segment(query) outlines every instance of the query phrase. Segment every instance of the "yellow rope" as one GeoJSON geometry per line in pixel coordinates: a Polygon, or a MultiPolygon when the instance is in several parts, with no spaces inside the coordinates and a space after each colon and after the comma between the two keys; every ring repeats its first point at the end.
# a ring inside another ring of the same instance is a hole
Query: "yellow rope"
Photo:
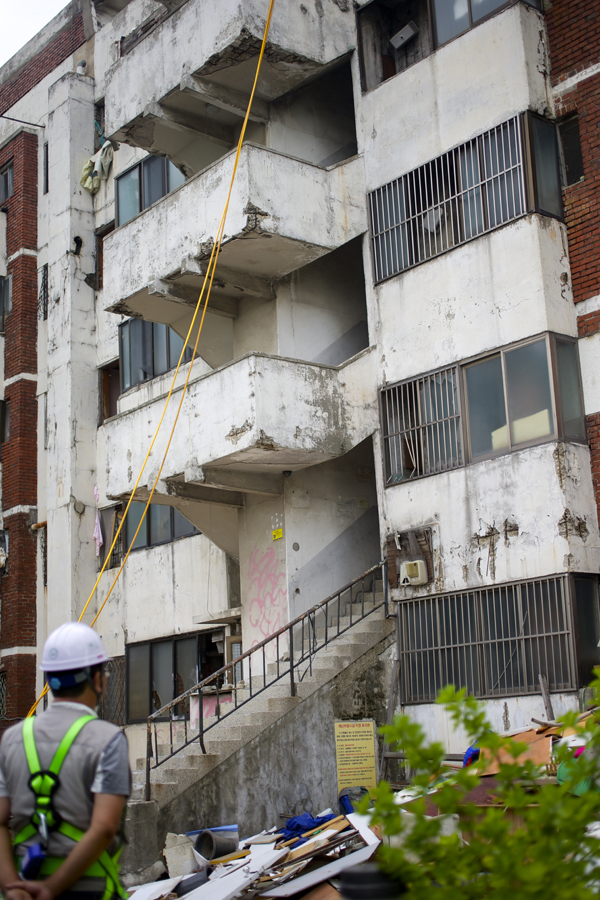
{"type": "MultiPolygon", "coordinates": [[[[181,397],[160,466],[134,536],[132,540],[109,590],[91,624],[93,628],[113,590],[126,563],[146,515],[164,466],[185,397],[205,317],[223,236],[224,229],[244,138],[256,89],[267,40],[275,0],[270,0],[264,32],[253,85],[238,142],[233,169],[226,201],[217,232],[217,237],[213,247],[201,291],[187,335],[173,377],[161,417],[126,506],[124,513],[110,548],[106,554],[104,563],[78,620],[81,621],[96,591],[101,578],[107,566],[120,534],[149,457],[156,441],[174,390],[177,376],[189,341],[201,307],[207,285],[206,297],[194,346],[194,352],[181,393],[181,397]]],[[[41,700],[49,690],[46,683],[42,692],[28,713],[28,718],[34,713],[41,700]]]]}

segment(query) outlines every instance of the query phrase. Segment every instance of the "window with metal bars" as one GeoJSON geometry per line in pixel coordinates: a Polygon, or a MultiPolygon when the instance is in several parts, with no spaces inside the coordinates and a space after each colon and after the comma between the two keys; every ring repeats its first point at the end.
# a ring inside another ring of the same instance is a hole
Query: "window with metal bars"
{"type": "Polygon", "coordinates": [[[439,690],[448,683],[466,689],[469,694],[482,698],[539,693],[539,674],[546,675],[551,691],[575,690],[578,685],[572,611],[573,587],[568,576],[551,577],[399,602],[401,679],[404,703],[434,702],[439,690]]]}
{"type": "Polygon", "coordinates": [[[106,689],[98,708],[98,714],[100,718],[118,725],[126,725],[126,701],[125,656],[113,658],[105,663],[104,669],[106,676],[106,689]]]}
{"type": "Polygon", "coordinates": [[[454,366],[387,389],[382,392],[382,414],[384,425],[384,450],[388,484],[456,468],[463,464],[459,393],[458,388],[458,367],[454,366]]]}
{"type": "Polygon", "coordinates": [[[370,193],[369,203],[372,249],[375,282],[380,282],[492,230],[532,210],[562,218],[559,160],[555,124],[527,112],[515,117],[370,193]]]}
{"type": "Polygon", "coordinates": [[[391,485],[460,467],[465,463],[501,455],[551,440],[559,439],[579,443],[587,442],[581,379],[576,339],[547,333],[459,364],[384,388],[381,392],[381,416],[386,485],[391,485]]]}

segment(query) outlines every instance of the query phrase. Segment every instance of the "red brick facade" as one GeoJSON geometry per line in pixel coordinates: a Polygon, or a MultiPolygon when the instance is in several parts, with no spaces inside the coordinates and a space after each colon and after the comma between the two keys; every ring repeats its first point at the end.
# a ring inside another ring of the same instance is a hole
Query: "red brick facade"
{"type": "Polygon", "coordinates": [[[27,63],[9,80],[0,87],[0,114],[4,114],[13,105],[24,96],[56,67],[86,41],[83,17],[80,13],[73,20],[70,26],[59,34],[32,59],[27,63]]]}
{"type": "MultiPolygon", "coordinates": [[[[0,151],[0,167],[12,161],[14,173],[14,193],[1,207],[7,212],[7,254],[9,259],[8,274],[12,276],[12,309],[5,322],[5,379],[25,374],[37,375],[37,256],[22,252],[37,250],[37,136],[22,131],[0,151]]],[[[14,648],[36,647],[36,581],[37,537],[29,530],[33,518],[25,511],[4,517],[4,528],[8,532],[9,550],[7,569],[0,582],[2,609],[0,647],[9,654],[2,657],[2,672],[6,682],[6,725],[13,719],[24,716],[35,699],[35,654],[9,652],[14,648]]],[[[4,389],[10,410],[10,434],[0,451],[2,466],[2,507],[5,512],[17,506],[35,507],[37,503],[37,413],[36,380],[19,378],[4,389]]]]}
{"type": "Polygon", "coordinates": [[[597,3],[586,0],[553,0],[551,8],[545,14],[550,46],[552,80],[554,85],[597,62],[600,58],[600,8],[597,3]]]}

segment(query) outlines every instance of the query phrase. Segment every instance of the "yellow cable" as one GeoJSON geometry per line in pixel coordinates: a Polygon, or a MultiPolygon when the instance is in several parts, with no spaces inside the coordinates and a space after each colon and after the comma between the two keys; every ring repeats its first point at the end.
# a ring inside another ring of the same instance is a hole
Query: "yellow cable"
{"type": "MultiPolygon", "coordinates": [[[[91,624],[93,628],[107,602],[129,557],[131,550],[144,521],[168,454],[187,389],[205,317],[223,236],[224,229],[244,138],[256,89],[267,40],[275,0],[270,0],[264,32],[253,85],[238,142],[233,169],[226,201],[217,232],[217,238],[214,244],[198,301],[194,313],[167,396],[162,414],[132,491],[113,541],[90,594],[77,621],[81,621],[96,591],[101,578],[107,566],[124,524],[125,520],[146,465],[159,433],[175,387],[176,379],[202,303],[207,283],[208,288],[192,356],[177,411],[159,469],[134,536],[110,588],[91,624]]],[[[28,718],[34,713],[41,700],[49,690],[46,683],[42,692],[28,713],[28,718]]]]}

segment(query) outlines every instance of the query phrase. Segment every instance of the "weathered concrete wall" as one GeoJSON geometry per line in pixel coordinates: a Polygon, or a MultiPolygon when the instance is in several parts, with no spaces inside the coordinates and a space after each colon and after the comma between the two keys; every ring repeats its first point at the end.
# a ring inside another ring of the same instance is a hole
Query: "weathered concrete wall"
{"type": "Polygon", "coordinates": [[[364,152],[367,190],[371,190],[405,173],[527,108],[543,113],[549,110],[549,68],[543,18],[526,4],[516,4],[442,47],[428,57],[381,84],[367,95],[357,110],[358,151],[364,152]]]}
{"type": "Polygon", "coordinates": [[[296,617],[380,561],[380,548],[374,468],[371,441],[367,440],[340,459],[298,471],[285,480],[285,537],[291,618],[296,617]]]}
{"type": "Polygon", "coordinates": [[[533,215],[518,220],[391,279],[372,289],[372,314],[384,325],[378,335],[381,370],[380,377],[390,384],[548,330],[575,336],[577,332],[575,312],[568,283],[569,267],[565,251],[564,226],[555,220],[533,215]],[[560,278],[564,272],[568,278],[565,284],[560,278]]]}
{"type": "MultiPolygon", "coordinates": [[[[589,450],[586,446],[551,442],[428,478],[387,488],[379,494],[384,534],[432,525],[436,571],[435,591],[451,591],[488,584],[537,577],[566,571],[597,572],[600,562],[600,542],[590,473],[589,450]]],[[[420,596],[431,592],[431,586],[399,589],[396,596],[420,596]]]]}
{"type": "MultiPolygon", "coordinates": [[[[328,169],[291,159],[278,152],[250,144],[244,144],[230,203],[225,235],[246,238],[224,245],[220,257],[222,263],[255,274],[280,277],[340,246],[366,230],[363,165],[359,158],[328,169]],[[261,210],[259,230],[252,235],[253,223],[247,236],[249,202],[261,210]],[[264,233],[272,236],[262,244],[260,235],[264,233]]],[[[152,278],[164,278],[178,269],[185,258],[199,253],[201,242],[215,236],[229,187],[234,157],[229,153],[111,234],[105,241],[105,278],[104,301],[107,308],[146,289],[152,278]]],[[[152,319],[152,312],[149,306],[145,317],[152,319]]]]}
{"type": "MultiPolygon", "coordinates": [[[[545,721],[547,716],[541,694],[482,701],[483,710],[494,731],[499,733],[535,727],[532,717],[545,721]]],[[[448,753],[464,753],[470,744],[462,729],[455,729],[446,711],[439,705],[432,703],[398,707],[397,712],[409,715],[411,719],[421,725],[429,741],[439,741],[448,753]]],[[[556,717],[561,716],[572,710],[579,710],[579,698],[577,693],[551,694],[552,705],[556,717]]]]}
{"type": "MultiPolygon", "coordinates": [[[[142,113],[149,102],[158,100],[179,86],[182,74],[201,72],[207,74],[224,69],[231,69],[229,83],[247,91],[253,72],[252,66],[235,66],[256,57],[262,39],[266,9],[259,0],[223,0],[216,6],[209,0],[186,4],[157,28],[129,53],[112,65],[106,77],[107,107],[107,134],[112,135],[142,113]],[[173,44],[177,44],[177,53],[172,52],[173,44]]],[[[300,78],[308,76],[320,66],[345,54],[355,42],[354,16],[348,6],[327,0],[325,4],[309,0],[304,5],[286,4],[275,8],[269,35],[269,46],[261,88],[261,94],[268,99],[279,96],[294,85],[293,70],[299,66],[300,78]],[[270,72],[272,61],[276,68],[270,72]],[[276,67],[283,59],[284,66],[276,67]]]]}
{"type": "MultiPolygon", "coordinates": [[[[285,539],[273,539],[273,530],[283,526],[283,497],[267,499],[247,494],[245,509],[239,513],[240,569],[242,608],[243,651],[248,650],[282,628],[290,620],[286,571],[285,539]]],[[[276,647],[270,644],[266,658],[268,662],[276,660],[276,647]]],[[[287,643],[283,642],[280,647],[281,653],[287,649],[287,643]]]]}
{"type": "Polygon", "coordinates": [[[297,270],[277,285],[277,315],[278,353],[284,356],[336,365],[368,346],[367,317],[362,254],[362,238],[358,237],[323,257],[297,270]],[[343,346],[344,335],[356,335],[347,344],[343,346]],[[364,326],[361,334],[360,325],[364,326]]]}
{"type": "MultiPolygon", "coordinates": [[[[217,460],[275,465],[279,471],[292,465],[313,464],[342,454],[372,433],[377,423],[370,352],[366,352],[338,369],[292,362],[288,360],[251,355],[190,383],[178,425],[178,440],[172,444],[163,472],[163,478],[183,473],[187,464],[194,460],[198,466],[217,460]]],[[[114,417],[103,425],[106,479],[104,486],[107,496],[120,496],[131,488],[163,408],[163,401],[158,399],[134,411],[114,417]],[[128,468],[111,466],[111,459],[128,459],[128,468]]],[[[157,443],[148,470],[158,466],[179,398],[177,390],[164,421],[165,438],[157,443]]]]}

